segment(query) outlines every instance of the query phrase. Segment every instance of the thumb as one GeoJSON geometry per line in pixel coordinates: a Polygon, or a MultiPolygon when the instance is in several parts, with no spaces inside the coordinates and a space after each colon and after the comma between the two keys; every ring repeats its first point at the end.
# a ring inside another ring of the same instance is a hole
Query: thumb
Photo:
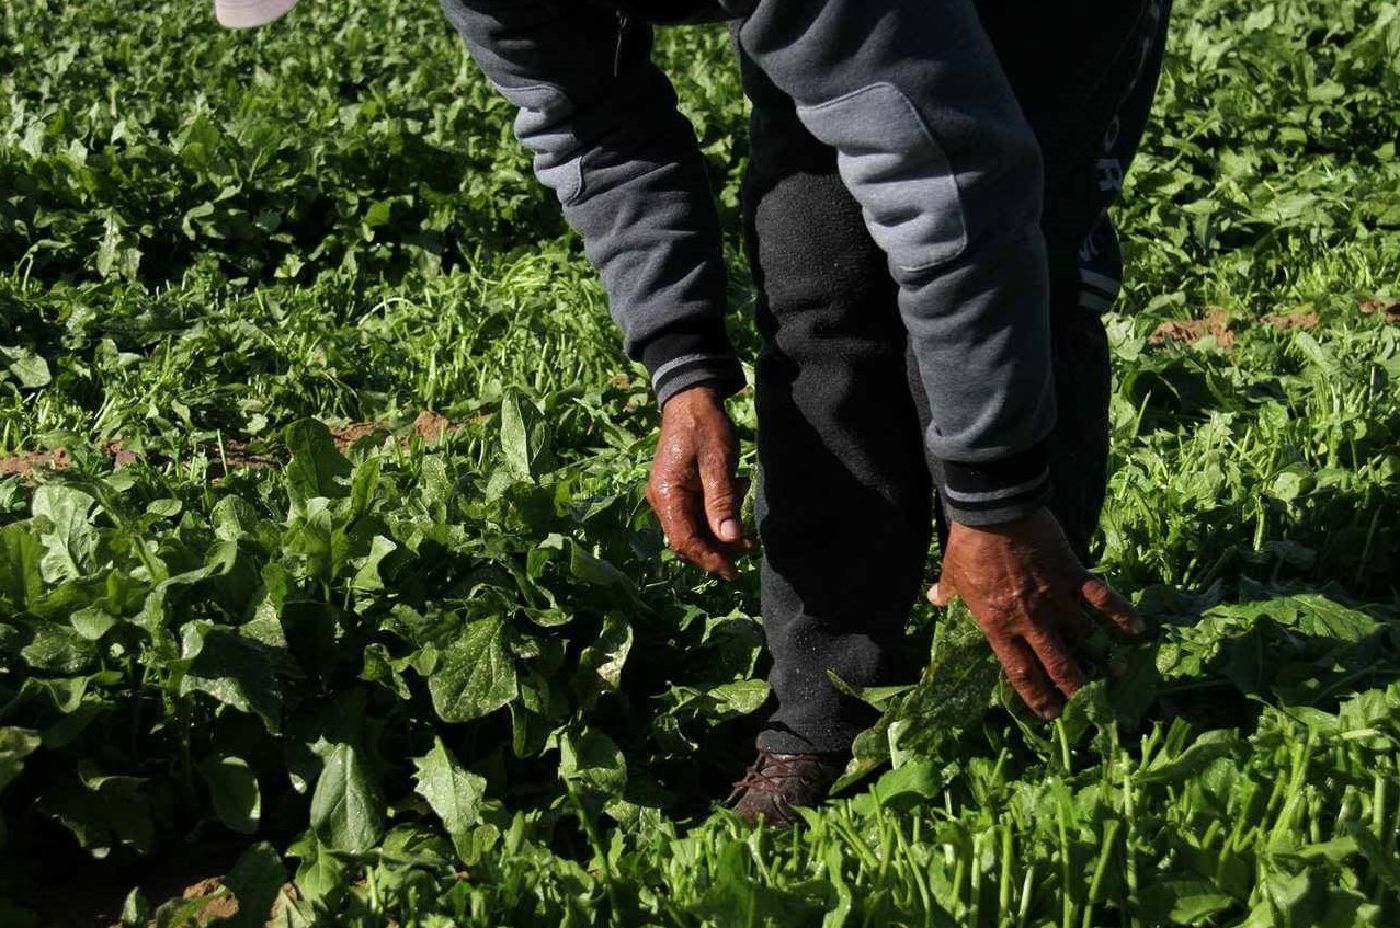
{"type": "Polygon", "coordinates": [[[927,598],[934,606],[942,608],[947,606],[958,594],[952,579],[945,577],[940,577],[928,591],[927,598]]]}
{"type": "Polygon", "coordinates": [[[738,517],[739,501],[729,456],[721,452],[702,455],[699,464],[700,475],[704,493],[704,506],[708,525],[715,538],[726,544],[733,544],[742,541],[742,529],[738,517]]]}

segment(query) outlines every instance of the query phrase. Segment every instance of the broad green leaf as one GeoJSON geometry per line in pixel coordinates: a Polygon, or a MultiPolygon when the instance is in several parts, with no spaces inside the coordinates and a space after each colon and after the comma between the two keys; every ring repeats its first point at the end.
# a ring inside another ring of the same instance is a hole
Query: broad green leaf
{"type": "Polygon", "coordinates": [[[384,831],[387,818],[386,804],[377,778],[359,751],[350,744],[336,744],[328,753],[312,797],[310,812],[310,822],[319,840],[332,850],[359,853],[370,850],[378,843],[384,831]]]}
{"type": "Polygon", "coordinates": [[[322,921],[317,914],[317,907],[308,900],[301,898],[293,898],[291,893],[283,891],[275,905],[275,915],[266,923],[266,928],[317,928],[322,921]]]}
{"type": "Polygon", "coordinates": [[[141,890],[139,887],[132,889],[125,898],[120,917],[121,928],[147,928],[153,918],[150,904],[141,890]]]}
{"type": "Polygon", "coordinates": [[[500,437],[505,469],[513,477],[520,480],[532,480],[551,469],[553,465],[549,444],[549,434],[547,425],[535,404],[517,391],[509,391],[502,400],[500,418],[500,437]]]}
{"type": "Polygon", "coordinates": [[[538,673],[531,671],[521,679],[519,686],[519,698],[510,702],[509,709],[512,725],[512,749],[517,757],[537,756],[545,750],[551,734],[558,727],[558,719],[552,717],[551,686],[538,673]]]}
{"type": "MultiPolygon", "coordinates": [[[[452,861],[454,857],[453,847],[437,830],[426,826],[420,822],[407,822],[393,826],[384,837],[380,850],[386,859],[439,867],[452,861]]],[[[387,875],[388,868],[381,866],[378,873],[387,875]]]]}
{"type": "Polygon", "coordinates": [[[21,773],[24,759],[40,747],[42,740],[36,732],[27,729],[15,727],[0,727],[0,792],[21,773]]]}
{"type": "Polygon", "coordinates": [[[429,690],[435,710],[444,722],[471,722],[505,705],[517,694],[517,677],[513,660],[504,643],[504,623],[500,618],[490,617],[469,622],[462,636],[443,652],[436,669],[429,678],[429,690]]]}
{"type": "Polygon", "coordinates": [[[560,608],[551,607],[542,609],[530,608],[522,610],[533,623],[543,628],[557,628],[568,624],[575,616],[571,613],[560,608]]]}
{"type": "Polygon", "coordinates": [[[581,705],[590,707],[602,693],[616,691],[621,684],[622,672],[633,642],[633,629],[626,619],[615,613],[609,613],[606,617],[598,638],[580,654],[575,686],[581,705]]]}
{"type": "Polygon", "coordinates": [[[327,427],[316,419],[302,419],[288,426],[284,433],[284,440],[291,456],[285,470],[286,485],[294,503],[300,505],[315,497],[338,499],[347,496],[352,468],[350,462],[338,452],[327,427]]]}
{"type": "Polygon", "coordinates": [[[1163,783],[1180,781],[1198,772],[1215,760],[1228,754],[1235,749],[1238,743],[1238,737],[1233,731],[1209,731],[1200,735],[1179,755],[1172,757],[1161,754],[1154,758],[1149,767],[1136,773],[1133,780],[1141,784],[1163,783]]]}
{"type": "Polygon", "coordinates": [[[537,550],[567,552],[569,559],[569,570],[572,575],[590,585],[611,591],[622,605],[635,609],[643,608],[635,585],[628,575],[606,560],[591,553],[573,539],[555,533],[548,536],[538,545],[537,550]]]}
{"type": "Polygon", "coordinates": [[[206,916],[205,911],[214,899],[220,899],[229,892],[221,886],[213,891],[189,898],[173,899],[169,900],[158,907],[155,914],[155,928],[200,928],[199,919],[206,916]]]}
{"type": "Polygon", "coordinates": [[[98,641],[117,624],[117,619],[100,607],[96,606],[89,606],[73,612],[70,618],[70,622],[75,632],[83,639],[94,642],[98,641]]]}
{"type": "Polygon", "coordinates": [[[41,564],[44,557],[45,546],[30,526],[13,522],[0,528],[0,595],[17,612],[24,611],[30,603],[38,599],[44,591],[44,580],[41,564]]]}
{"type": "Polygon", "coordinates": [[[1235,900],[1228,895],[1216,892],[1203,891],[1179,896],[1171,908],[1170,917],[1173,923],[1189,925],[1206,924],[1209,917],[1227,910],[1234,905],[1235,900]]]}
{"type": "Polygon", "coordinates": [[[360,676],[362,680],[380,684],[395,693],[401,700],[410,699],[411,692],[400,671],[391,657],[386,646],[381,643],[373,643],[366,646],[363,656],[363,665],[360,676]]]}
{"type": "Polygon", "coordinates": [[[712,688],[706,694],[715,700],[717,711],[724,717],[750,714],[757,711],[767,700],[772,689],[765,680],[750,679],[737,681],[712,688]]]}
{"type": "Polygon", "coordinates": [[[471,849],[472,829],[480,820],[480,805],[486,786],[484,778],[465,770],[446,748],[440,738],[435,738],[433,749],[426,755],[413,759],[415,770],[415,789],[428,803],[441,820],[460,857],[467,858],[471,849]]]}
{"type": "Polygon", "coordinates": [[[161,499],[150,502],[145,510],[148,514],[163,518],[173,518],[183,512],[183,504],[177,499],[161,499]]]}
{"type": "Polygon", "coordinates": [[[1067,701],[1056,724],[1060,727],[1064,740],[1071,745],[1077,745],[1081,738],[1092,726],[1107,732],[1115,725],[1116,719],[1109,697],[1107,681],[1099,679],[1088,682],[1067,701]]]}
{"type": "Polygon", "coordinates": [[[1277,925],[1281,928],[1312,928],[1318,924],[1326,904],[1326,888],[1319,873],[1306,870],[1295,873],[1280,869],[1266,870],[1262,875],[1263,890],[1274,910],[1277,925]]]}
{"type": "Polygon", "coordinates": [[[45,550],[41,565],[44,579],[51,584],[80,577],[93,568],[93,558],[98,542],[98,533],[92,522],[92,512],[97,500],[84,492],[63,484],[49,483],[41,486],[34,494],[33,514],[42,519],[41,541],[45,550]]]}
{"type": "Polygon", "coordinates": [[[1333,601],[1325,596],[1316,594],[1299,594],[1284,601],[1295,612],[1290,624],[1304,634],[1346,642],[1359,642],[1381,628],[1376,619],[1358,610],[1352,609],[1333,601]]]}
{"type": "Polygon", "coordinates": [[[1394,853],[1388,852],[1375,835],[1357,822],[1347,822],[1347,833],[1356,841],[1357,846],[1367,861],[1375,878],[1395,893],[1400,893],[1400,864],[1394,853]]]}
{"type": "Polygon", "coordinates": [[[596,586],[616,588],[627,593],[630,599],[636,600],[636,589],[630,578],[613,564],[591,553],[575,542],[570,547],[570,570],[574,576],[596,586]]]}
{"type": "Polygon", "coordinates": [[[993,701],[1000,678],[1000,668],[970,612],[961,600],[952,602],[936,629],[931,657],[918,684],[893,697],[881,691],[882,715],[873,728],[857,737],[851,762],[832,788],[837,792],[855,784],[883,763],[893,760],[897,766],[919,757],[936,757],[942,746],[983,717],[993,701]]]}
{"type": "Polygon", "coordinates": [[[142,253],[140,249],[127,245],[121,233],[121,226],[110,214],[105,220],[103,236],[96,250],[94,265],[100,276],[105,279],[123,277],[129,280],[134,280],[139,270],[142,253]]]}
{"type": "Polygon", "coordinates": [[[296,887],[304,898],[314,905],[334,906],[348,887],[347,866],[332,853],[330,849],[320,843],[313,831],[307,831],[288,848],[288,855],[297,858],[300,862],[295,877],[296,887]]]}
{"type": "Polygon", "coordinates": [[[334,583],[350,556],[350,541],[345,532],[346,524],[339,506],[326,497],[313,497],[294,507],[289,527],[282,540],[284,550],[305,557],[305,573],[314,580],[324,584],[334,583]]]}
{"type": "Polygon", "coordinates": [[[78,776],[63,779],[47,787],[41,794],[38,804],[39,810],[62,824],[74,835],[80,845],[98,858],[106,857],[115,847],[128,847],[144,853],[151,849],[155,836],[155,827],[151,817],[149,801],[144,794],[144,779],[122,776],[103,777],[81,770],[78,776]]]}
{"type": "Polygon", "coordinates": [[[377,534],[372,540],[370,552],[362,559],[351,583],[353,589],[364,591],[384,590],[384,583],[379,572],[380,565],[385,558],[399,547],[391,540],[377,534]]]}
{"type": "Polygon", "coordinates": [[[224,627],[217,627],[203,620],[186,623],[182,630],[182,658],[189,663],[180,684],[180,693],[204,692],[221,702],[259,717],[270,732],[277,733],[281,727],[282,692],[274,672],[277,662],[274,650],[224,627]]]}
{"type": "Polygon", "coordinates": [[[0,352],[12,362],[7,366],[10,373],[23,388],[33,390],[47,386],[51,383],[52,377],[46,359],[29,349],[0,347],[0,352]]]}
{"type": "Polygon", "coordinates": [[[232,830],[245,834],[252,834],[257,830],[261,815],[261,792],[255,774],[242,758],[230,755],[215,756],[206,759],[197,767],[209,789],[213,808],[220,821],[232,830]]]}
{"type": "Polygon", "coordinates": [[[45,720],[60,717],[76,712],[89,696],[95,680],[92,676],[64,677],[30,677],[23,681],[17,696],[7,709],[12,710],[23,707],[29,712],[38,713],[37,718],[45,720]]]}
{"type": "Polygon", "coordinates": [[[627,764],[624,756],[611,737],[593,728],[586,728],[581,731],[567,733],[560,739],[560,755],[559,774],[562,778],[611,796],[621,796],[627,781],[627,764]]]}
{"type": "Polygon", "coordinates": [[[354,520],[369,511],[380,485],[381,461],[378,456],[372,455],[365,458],[355,465],[351,476],[350,517],[354,520]]]}
{"type": "Polygon", "coordinates": [[[703,681],[714,684],[727,683],[735,679],[754,676],[764,644],[761,622],[750,616],[736,613],[706,620],[697,670],[703,672],[703,681]]]}
{"type": "Polygon", "coordinates": [[[96,660],[98,652],[96,644],[71,627],[45,624],[36,628],[33,639],[21,651],[21,655],[33,669],[46,672],[73,675],[82,673],[96,660]]]}
{"type": "Polygon", "coordinates": [[[936,798],[942,786],[943,778],[932,762],[924,760],[907,763],[897,769],[886,772],[871,788],[871,792],[879,797],[881,801],[888,801],[904,795],[910,795],[925,799],[936,798]]]}
{"type": "Polygon", "coordinates": [[[1155,913],[1156,924],[1180,925],[1207,925],[1211,916],[1227,910],[1236,904],[1232,897],[1219,891],[1214,885],[1203,880],[1191,879],[1166,879],[1156,881],[1144,888],[1140,907],[1146,913],[1155,913]]]}
{"type": "Polygon", "coordinates": [[[852,807],[857,814],[870,816],[885,808],[904,812],[926,801],[936,799],[945,785],[947,778],[932,761],[925,759],[916,759],[885,773],[865,792],[853,798],[852,807]]]}
{"type": "Polygon", "coordinates": [[[210,514],[210,521],[218,538],[227,541],[236,541],[255,529],[259,520],[258,513],[248,501],[238,496],[226,496],[219,500],[214,506],[210,514]]]}
{"type": "Polygon", "coordinates": [[[422,504],[435,523],[441,523],[447,519],[448,507],[456,487],[442,455],[434,454],[423,457],[420,463],[420,477],[416,488],[421,496],[422,504]]]}
{"type": "Polygon", "coordinates": [[[263,928],[271,916],[274,903],[287,876],[279,854],[269,842],[261,842],[245,850],[224,880],[225,885],[237,899],[237,913],[231,916],[210,921],[210,925],[225,928],[263,928]]]}
{"type": "Polygon", "coordinates": [[[100,578],[90,576],[79,579],[63,581],[29,604],[29,612],[45,624],[65,626],[73,613],[101,600],[103,596],[105,585],[100,578]]]}
{"type": "Polygon", "coordinates": [[[374,719],[367,711],[368,688],[347,687],[324,697],[302,701],[288,719],[283,737],[284,755],[288,776],[296,793],[305,793],[313,789],[328,756],[336,744],[351,744],[362,747],[371,742],[374,719]]]}

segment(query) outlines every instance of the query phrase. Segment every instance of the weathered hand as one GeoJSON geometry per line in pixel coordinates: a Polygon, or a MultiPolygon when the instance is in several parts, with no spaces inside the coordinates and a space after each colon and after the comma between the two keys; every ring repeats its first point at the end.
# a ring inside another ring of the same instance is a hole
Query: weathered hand
{"type": "Polygon", "coordinates": [[[1071,651],[1071,643],[1084,640],[1093,632],[1092,623],[1080,607],[1086,602],[1131,635],[1145,628],[1129,603],[1099,578],[1085,570],[1073,552],[1056,518],[1043,508],[1022,521],[978,529],[954,523],[950,531],[940,578],[928,594],[934,605],[943,606],[959,595],[967,604],[1003,666],[1010,682],[1031,710],[1046,720],[1059,716],[1063,693],[1067,698],[1084,684],[1084,675],[1071,651]]]}
{"type": "Polygon", "coordinates": [[[729,580],[737,579],[732,555],[753,547],[744,537],[739,514],[742,498],[736,486],[737,445],[731,422],[717,394],[704,386],[687,389],[669,398],[663,406],[660,436],[647,490],[647,499],[657,516],[669,545],[682,557],[729,580]]]}

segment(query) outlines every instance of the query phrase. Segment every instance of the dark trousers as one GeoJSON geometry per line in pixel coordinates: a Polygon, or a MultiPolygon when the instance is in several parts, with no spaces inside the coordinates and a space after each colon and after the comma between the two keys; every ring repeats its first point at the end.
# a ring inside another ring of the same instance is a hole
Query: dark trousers
{"type": "MultiPolygon", "coordinates": [[[[938,461],[926,459],[921,437],[928,418],[921,389],[912,389],[906,339],[885,257],[865,229],[861,210],[838,176],[835,152],[811,136],[797,120],[794,104],[749,63],[741,60],[746,91],[753,102],[750,169],[745,181],[744,214],[748,253],[760,297],[756,318],[764,344],[756,368],[759,471],[758,528],[763,545],[762,611],[772,663],[773,707],[758,745],[782,753],[844,751],[874,717],[869,707],[838,692],[828,673],[858,687],[900,682],[915,668],[896,667],[901,630],[917,597],[935,524],[944,529],[934,498],[938,461]]],[[[1122,264],[1115,233],[1105,211],[1117,195],[1144,128],[1160,69],[1169,0],[1048,4],[1025,0],[985,0],[978,9],[1043,151],[1047,180],[1042,224],[1050,263],[1053,360],[1059,413],[1051,444],[1053,509],[1085,563],[1104,500],[1108,446],[1109,352],[1100,314],[1116,295],[1122,264]]]]}

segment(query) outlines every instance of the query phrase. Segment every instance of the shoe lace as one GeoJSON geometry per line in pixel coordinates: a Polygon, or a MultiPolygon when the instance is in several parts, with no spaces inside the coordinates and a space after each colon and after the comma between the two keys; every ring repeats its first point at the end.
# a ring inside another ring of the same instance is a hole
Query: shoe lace
{"type": "Polygon", "coordinates": [[[758,757],[741,779],[734,783],[734,790],[736,794],[745,790],[753,790],[784,797],[794,780],[810,784],[816,783],[815,766],[811,760],[797,756],[788,757],[760,752],[758,757]]]}

